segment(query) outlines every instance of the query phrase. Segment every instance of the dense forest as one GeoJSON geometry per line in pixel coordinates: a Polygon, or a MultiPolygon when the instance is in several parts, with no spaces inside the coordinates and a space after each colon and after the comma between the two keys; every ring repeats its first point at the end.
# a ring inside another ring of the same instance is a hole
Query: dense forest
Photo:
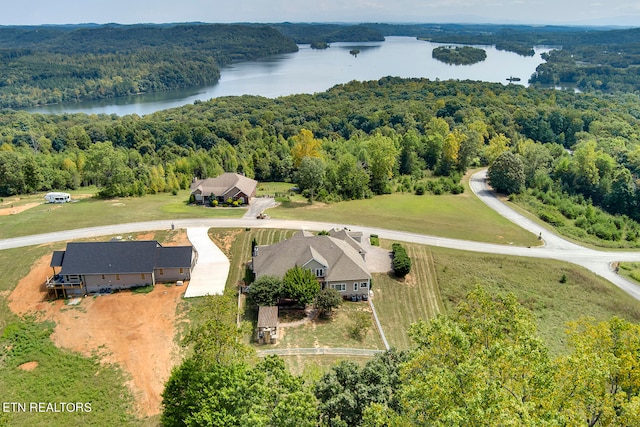
{"type": "Polygon", "coordinates": [[[316,380],[307,380],[291,374],[282,359],[271,355],[256,363],[251,348],[243,343],[243,328],[236,325],[233,299],[220,296],[207,298],[200,321],[193,325],[183,342],[194,350],[172,373],[163,393],[162,426],[208,425],[213,426],[369,426],[531,426],[635,426],[640,424],[640,326],[617,318],[599,323],[585,317],[568,325],[567,336],[570,352],[553,357],[538,334],[532,313],[520,306],[513,295],[495,296],[478,287],[449,314],[413,324],[409,330],[414,343],[408,353],[392,350],[382,353],[362,366],[348,360],[342,361],[316,380]]]}
{"type": "Polygon", "coordinates": [[[21,108],[37,105],[94,100],[191,87],[215,83],[219,78],[221,67],[231,62],[259,58],[277,53],[297,51],[296,43],[325,44],[334,42],[383,41],[385,36],[410,36],[443,43],[478,44],[495,45],[497,49],[508,50],[526,56],[534,55],[533,45],[558,46],[545,56],[546,63],[540,65],[530,81],[537,87],[562,86],[607,93],[639,91],[637,75],[640,62],[640,45],[638,41],[638,29],[627,30],[584,27],[550,27],[436,24],[399,25],[387,24],[362,24],[358,25],[282,23],[265,25],[253,24],[231,25],[192,23],[188,24],[141,25],[109,25],[0,27],[0,59],[4,63],[0,70],[0,107],[21,108]]]}
{"type": "Polygon", "coordinates": [[[44,115],[4,110],[0,116],[0,196],[55,189],[71,189],[86,185],[98,185],[102,197],[137,195],[187,188],[193,177],[214,176],[224,171],[237,171],[262,181],[295,181],[307,196],[329,202],[398,191],[439,194],[460,192],[459,177],[471,166],[492,165],[504,152],[511,152],[519,170],[515,187],[495,186],[529,202],[543,219],[580,238],[591,236],[613,244],[639,245],[640,195],[637,183],[640,176],[640,112],[637,95],[600,96],[488,83],[389,78],[377,81],[348,83],[314,95],[297,95],[273,99],[251,96],[221,98],[143,116],[88,115],[44,115]]]}
{"type": "Polygon", "coordinates": [[[614,93],[619,92],[639,92],[640,82],[637,77],[640,69],[640,29],[615,29],[603,27],[572,27],[550,26],[536,27],[519,25],[507,26],[485,25],[428,25],[424,24],[408,26],[381,24],[366,24],[386,35],[410,35],[440,43],[477,44],[495,45],[497,49],[512,51],[524,56],[534,56],[533,46],[551,46],[556,47],[543,57],[547,62],[540,65],[530,81],[535,87],[552,87],[559,86],[579,89],[584,92],[614,93]]]}
{"type": "Polygon", "coordinates": [[[110,98],[212,84],[218,81],[221,67],[233,61],[250,60],[278,53],[297,51],[297,45],[289,38],[267,26],[193,24],[165,26],[135,25],[131,26],[109,25],[94,27],[0,27],[0,59],[4,65],[0,69],[0,107],[18,108],[36,105],[110,98]]]}

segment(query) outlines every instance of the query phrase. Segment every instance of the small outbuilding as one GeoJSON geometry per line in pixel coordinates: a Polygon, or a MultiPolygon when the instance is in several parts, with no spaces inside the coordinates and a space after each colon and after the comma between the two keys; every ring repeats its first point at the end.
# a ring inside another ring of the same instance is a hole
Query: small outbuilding
{"type": "Polygon", "coordinates": [[[257,331],[257,340],[259,344],[274,344],[277,342],[278,328],[278,306],[260,306],[258,314],[257,331]]]}

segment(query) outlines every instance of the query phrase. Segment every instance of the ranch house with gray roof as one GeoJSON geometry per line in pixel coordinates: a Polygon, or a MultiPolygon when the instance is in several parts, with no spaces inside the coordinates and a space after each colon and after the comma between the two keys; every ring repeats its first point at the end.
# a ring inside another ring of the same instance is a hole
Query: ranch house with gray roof
{"type": "Polygon", "coordinates": [[[171,282],[189,280],[195,258],[192,246],[162,246],[158,241],[146,241],[73,242],[68,243],[65,251],[54,251],[50,265],[53,269],[53,276],[48,278],[46,285],[50,294],[57,296],[83,295],[113,291],[148,285],[154,285],[158,282],[171,282]]]}
{"type": "Polygon", "coordinates": [[[213,198],[221,203],[230,199],[237,201],[241,204],[249,204],[251,199],[256,196],[257,181],[242,175],[235,173],[225,173],[215,178],[200,179],[195,181],[191,184],[191,193],[194,197],[195,202],[199,204],[208,204],[213,198]]]}
{"type": "Polygon", "coordinates": [[[315,275],[324,288],[328,287],[336,289],[345,298],[368,296],[371,282],[371,276],[365,262],[366,253],[357,240],[360,235],[344,230],[331,230],[328,235],[313,235],[303,231],[286,240],[270,245],[259,245],[255,247],[252,259],[252,268],[256,279],[266,275],[282,278],[289,269],[298,266],[311,270],[315,275]]]}

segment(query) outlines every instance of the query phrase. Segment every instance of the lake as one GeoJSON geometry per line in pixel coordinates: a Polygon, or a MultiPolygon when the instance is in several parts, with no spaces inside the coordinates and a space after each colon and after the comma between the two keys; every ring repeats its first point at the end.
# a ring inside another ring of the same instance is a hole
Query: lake
{"type": "Polygon", "coordinates": [[[471,65],[449,65],[431,58],[432,50],[440,44],[423,41],[410,37],[387,37],[384,42],[348,43],[332,43],[328,49],[320,50],[312,49],[307,45],[299,45],[299,52],[272,56],[260,60],[236,63],[222,69],[219,83],[210,86],[98,101],[37,107],[27,110],[33,112],[58,114],[65,113],[110,114],[125,115],[132,114],[143,115],[192,103],[197,100],[203,101],[222,96],[257,95],[272,98],[293,94],[323,92],[335,85],[355,80],[363,81],[379,79],[386,76],[415,77],[444,80],[452,79],[507,83],[507,77],[519,77],[521,81],[513,84],[528,85],[528,79],[543,60],[539,55],[552,49],[547,47],[536,47],[534,57],[523,57],[511,52],[499,51],[493,46],[474,46],[486,50],[487,57],[484,61],[471,65]],[[357,56],[349,52],[355,49],[359,50],[357,56]]]}

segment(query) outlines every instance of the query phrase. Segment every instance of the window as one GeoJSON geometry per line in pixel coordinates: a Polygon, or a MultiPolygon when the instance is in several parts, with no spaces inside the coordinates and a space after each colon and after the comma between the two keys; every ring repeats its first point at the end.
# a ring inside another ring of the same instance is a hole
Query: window
{"type": "Polygon", "coordinates": [[[330,284],[331,288],[335,289],[338,291],[342,292],[346,291],[346,284],[344,283],[338,283],[336,284],[330,284]]]}
{"type": "Polygon", "coordinates": [[[145,274],[143,273],[141,273],[141,279],[144,280],[145,280],[145,274]]]}
{"type": "Polygon", "coordinates": [[[316,277],[323,277],[324,275],[324,269],[320,268],[318,269],[316,269],[315,272],[316,277]]]}
{"type": "Polygon", "coordinates": [[[180,274],[183,274],[184,273],[184,269],[182,268],[179,269],[180,274]]]}
{"type": "Polygon", "coordinates": [[[353,288],[354,292],[358,291],[358,284],[357,282],[353,284],[353,288]]]}
{"type": "Polygon", "coordinates": [[[103,273],[101,276],[102,281],[103,280],[105,280],[105,276],[103,273]]]}
{"type": "Polygon", "coordinates": [[[162,268],[160,269],[159,270],[159,274],[162,275],[164,274],[164,272],[162,268]]]}
{"type": "Polygon", "coordinates": [[[360,287],[362,288],[366,288],[368,287],[368,283],[366,282],[361,282],[360,287]]]}
{"type": "Polygon", "coordinates": [[[120,280],[120,275],[118,274],[116,274],[116,280],[120,280]]]}

